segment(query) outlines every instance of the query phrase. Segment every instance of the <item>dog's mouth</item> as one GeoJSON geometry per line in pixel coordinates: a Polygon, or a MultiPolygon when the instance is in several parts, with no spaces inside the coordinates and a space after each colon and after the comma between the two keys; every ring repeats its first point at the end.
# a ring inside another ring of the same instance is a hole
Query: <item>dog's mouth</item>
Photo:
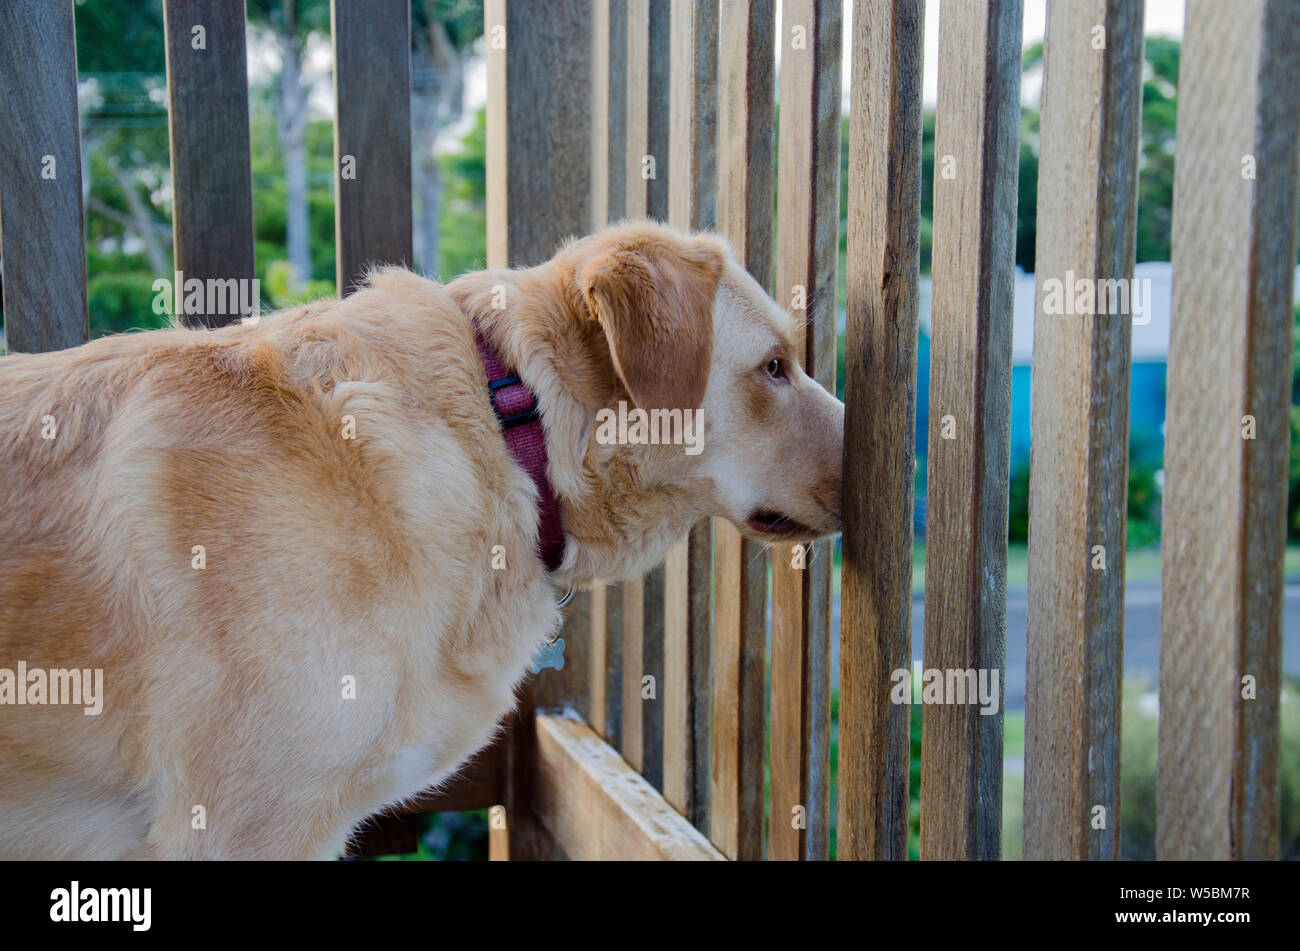
{"type": "Polygon", "coordinates": [[[820,533],[808,526],[778,512],[767,510],[756,510],[746,520],[748,527],[755,533],[778,538],[790,536],[815,537],[820,533]]]}

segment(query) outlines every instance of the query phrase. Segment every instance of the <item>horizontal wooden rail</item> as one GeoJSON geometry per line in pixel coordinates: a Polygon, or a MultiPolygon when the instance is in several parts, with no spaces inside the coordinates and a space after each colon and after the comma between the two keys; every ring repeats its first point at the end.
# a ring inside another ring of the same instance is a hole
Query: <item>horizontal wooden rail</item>
{"type": "Polygon", "coordinates": [[[568,857],[575,860],[724,860],[723,856],[642,777],[588,726],[573,716],[537,715],[536,720],[536,778],[532,811],[568,857]]]}

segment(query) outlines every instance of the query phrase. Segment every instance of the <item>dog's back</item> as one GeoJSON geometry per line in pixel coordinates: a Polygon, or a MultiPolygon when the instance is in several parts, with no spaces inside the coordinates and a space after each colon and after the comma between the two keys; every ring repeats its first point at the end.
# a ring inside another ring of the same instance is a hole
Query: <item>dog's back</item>
{"type": "MultiPolygon", "coordinates": [[[[501,443],[481,439],[495,427],[482,383],[481,363],[464,317],[440,287],[406,272],[390,270],[345,302],[325,301],[220,331],[157,331],[103,339],[66,352],[0,359],[0,668],[104,670],[103,714],[49,704],[7,707],[0,715],[0,857],[117,857],[139,847],[153,826],[190,828],[193,805],[214,811],[214,829],[257,827],[247,811],[263,809],[268,819],[307,790],[335,789],[346,775],[374,776],[373,791],[355,782],[354,794],[384,800],[391,782],[384,759],[339,762],[319,748],[333,732],[338,751],[398,747],[420,732],[400,717],[394,695],[431,686],[403,679],[439,666],[440,632],[463,629],[484,598],[484,580],[466,549],[525,492],[501,443]],[[249,750],[238,779],[222,750],[249,750]],[[359,683],[355,702],[339,703],[344,677],[359,683]],[[517,488],[496,500],[484,488],[495,483],[517,488]]],[[[268,829],[256,842],[187,847],[184,854],[294,854],[268,829]]]]}

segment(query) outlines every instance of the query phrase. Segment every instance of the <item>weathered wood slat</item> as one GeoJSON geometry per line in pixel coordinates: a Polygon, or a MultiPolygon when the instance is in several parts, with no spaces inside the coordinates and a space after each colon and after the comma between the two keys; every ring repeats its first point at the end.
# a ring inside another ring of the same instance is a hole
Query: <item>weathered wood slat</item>
{"type": "Polygon", "coordinates": [[[1117,858],[1119,841],[1119,756],[1131,318],[1126,314],[1056,312],[1064,284],[1133,277],[1142,68],[1143,4],[1092,0],[1049,7],[1046,33],[1039,178],[1030,497],[1024,856],[1028,858],[1117,858]],[[1094,48],[1097,26],[1104,30],[1104,50],[1094,48]],[[1104,828],[1095,827],[1098,805],[1105,810],[1104,828]]]}
{"type": "MultiPolygon", "coordinates": [[[[624,211],[628,217],[648,217],[666,221],[668,215],[669,94],[671,0],[626,0],[626,198],[624,211]]],[[[658,789],[662,783],[663,715],[662,689],[664,565],[659,565],[643,578],[623,585],[622,706],[621,749],[629,763],[649,777],[658,789]],[[654,678],[656,700],[642,700],[642,680],[648,675],[654,678]]]]}
{"type": "Polygon", "coordinates": [[[974,671],[976,684],[997,684],[996,707],[991,714],[979,694],[923,707],[921,859],[995,859],[1001,855],[1003,692],[1005,665],[1011,363],[1017,202],[1022,20],[1021,0],[948,5],[942,9],[935,153],[932,334],[927,499],[924,669],[974,671]]]}
{"type": "MultiPolygon", "coordinates": [[[[710,628],[712,597],[712,525],[704,520],[673,546],[665,561],[664,641],[663,726],[663,787],[666,799],[698,828],[707,832],[710,713],[710,628]]],[[[716,0],[672,0],[670,13],[669,220],[674,227],[691,230],[711,229],[714,225],[717,172],[716,136],[718,48],[718,5],[716,0]]]]}
{"type": "Polygon", "coordinates": [[[592,660],[593,622],[591,595],[588,591],[575,589],[571,600],[564,608],[560,635],[565,641],[563,668],[547,667],[534,676],[534,699],[539,709],[555,710],[572,709],[590,723],[591,712],[589,687],[591,681],[589,666],[592,660]]]}
{"type": "Polygon", "coordinates": [[[1180,73],[1172,249],[1174,284],[1168,383],[1159,743],[1157,853],[1161,859],[1277,859],[1279,854],[1279,709],[1292,339],[1292,285],[1296,254],[1300,63],[1300,4],[1290,0],[1255,0],[1235,6],[1229,17],[1215,4],[1194,0],[1188,4],[1180,73]]]}
{"type": "Polygon", "coordinates": [[[585,724],[574,718],[539,715],[536,720],[538,770],[534,808],[542,823],[568,856],[576,860],[723,860],[723,856],[608,745],[585,724]]]}
{"type": "MultiPolygon", "coordinates": [[[[591,21],[589,0],[560,0],[544,5],[487,0],[484,10],[488,81],[486,178],[487,182],[488,264],[491,268],[536,264],[548,259],[565,237],[585,232],[590,225],[591,75],[591,21]]],[[[508,846],[496,848],[496,856],[516,859],[554,855],[554,845],[532,815],[536,775],[536,734],[531,688],[527,688],[510,725],[505,800],[508,846]]]]}
{"type": "MultiPolygon", "coordinates": [[[[833,389],[836,340],[834,304],[838,225],[842,4],[837,0],[785,0],[782,19],[778,196],[776,299],[785,306],[803,299],[808,326],[799,357],[809,374],[833,389]]],[[[769,857],[775,859],[825,859],[829,851],[830,622],[831,545],[823,541],[812,546],[803,559],[807,567],[796,568],[792,545],[777,546],[773,552],[773,593],[770,828],[769,857]]]]}
{"type": "Polygon", "coordinates": [[[640,578],[623,584],[622,615],[622,707],[621,750],[627,762],[644,775],[656,789],[661,789],[663,780],[664,628],[665,566],[660,564],[640,578]]]}
{"type": "Polygon", "coordinates": [[[607,587],[598,580],[592,586],[588,600],[588,609],[590,613],[590,656],[588,664],[588,713],[587,720],[597,734],[608,740],[608,710],[607,671],[609,662],[608,647],[610,641],[607,623],[607,587]]]}
{"type": "MultiPolygon", "coordinates": [[[[595,0],[593,7],[592,146],[592,229],[598,229],[622,217],[626,205],[627,133],[627,5],[626,0],[595,0]]],[[[621,591],[598,580],[593,586],[589,604],[591,619],[591,641],[589,721],[595,731],[613,745],[619,745],[622,687],[611,689],[610,676],[621,678],[621,591]]]]}
{"type": "MultiPolygon", "coordinates": [[[[711,840],[729,858],[747,860],[763,858],[764,792],[767,556],[763,545],[746,539],[728,521],[714,520],[714,588],[715,612],[712,651],[711,786],[709,792],[709,827],[711,840]]],[[[771,285],[775,168],[774,139],[775,0],[737,0],[721,4],[719,34],[728,39],[720,47],[719,65],[717,225],[761,287],[771,285]]]]}
{"type": "Polygon", "coordinates": [[[4,91],[5,106],[0,112],[0,254],[3,258],[5,343],[9,352],[42,352],[76,346],[88,339],[86,274],[76,56],[72,3],[43,0],[18,0],[0,5],[0,86],[4,91]]]}
{"type": "MultiPolygon", "coordinates": [[[[184,280],[251,282],[255,277],[245,18],[243,5],[213,0],[165,0],[163,7],[166,39],[173,205],[174,261],[184,280]]],[[[230,323],[252,311],[229,303],[208,308],[206,294],[202,311],[178,315],[187,325],[215,327],[230,323]]]]}
{"type": "Polygon", "coordinates": [[[627,171],[627,0],[593,0],[593,50],[592,115],[593,138],[592,167],[592,228],[598,229],[623,217],[627,193],[626,177],[627,171]]]}
{"type": "Polygon", "coordinates": [[[410,12],[408,0],[379,0],[365,4],[330,0],[334,49],[336,230],[337,282],[340,295],[352,292],[368,267],[380,264],[409,264],[413,260],[412,245],[410,76],[410,12]]]}
{"type": "Polygon", "coordinates": [[[891,703],[892,672],[911,667],[912,518],[915,435],[921,164],[921,71],[924,24],[923,0],[890,4],[861,4],[854,6],[851,95],[847,267],[846,404],[837,853],[839,859],[906,859],[908,855],[908,804],[910,733],[908,706],[891,703]]]}
{"type": "Polygon", "coordinates": [[[622,589],[608,585],[605,591],[606,668],[606,688],[605,729],[602,734],[613,747],[622,749],[623,713],[623,694],[622,687],[623,665],[623,619],[624,599],[622,589]]]}
{"type": "Polygon", "coordinates": [[[627,41],[626,74],[627,107],[626,112],[626,200],[624,212],[628,218],[645,217],[668,220],[669,97],[666,93],[669,81],[671,46],[670,34],[671,0],[626,0],[626,31],[627,41]]]}

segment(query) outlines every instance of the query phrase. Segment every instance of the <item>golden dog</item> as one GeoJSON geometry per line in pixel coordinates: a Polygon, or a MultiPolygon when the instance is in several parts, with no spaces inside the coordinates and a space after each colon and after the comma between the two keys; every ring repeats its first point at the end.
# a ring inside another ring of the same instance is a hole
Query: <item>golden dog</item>
{"type": "Polygon", "coordinates": [[[764,541],[806,540],[839,531],[843,406],[800,369],[794,340],[804,327],[770,300],[717,237],[628,222],[568,244],[541,267],[472,273],[444,287],[401,269],[378,270],[362,290],[214,331],[171,329],[108,337],[61,353],[5,356],[0,367],[0,858],[333,858],[362,819],[438,783],[492,738],[530,661],[559,625],[558,597],[572,581],[637,577],[698,519],[720,515],[764,541]],[[489,395],[474,326],[537,396],[564,533],[563,562],[549,573],[537,555],[537,489],[506,446],[489,395]],[[597,415],[624,402],[638,408],[699,409],[705,424],[700,447],[598,439],[597,415]],[[68,702],[57,671],[102,671],[102,696],[68,702]]]}

